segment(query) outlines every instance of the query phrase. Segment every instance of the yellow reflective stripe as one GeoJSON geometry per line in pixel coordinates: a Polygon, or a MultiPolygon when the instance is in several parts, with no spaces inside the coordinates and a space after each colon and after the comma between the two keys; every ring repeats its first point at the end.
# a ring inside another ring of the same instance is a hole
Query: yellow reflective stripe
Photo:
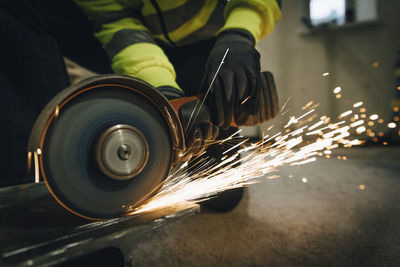
{"type": "Polygon", "coordinates": [[[143,17],[145,25],[149,28],[154,35],[163,34],[164,32],[162,25],[163,23],[167,31],[171,32],[179,28],[183,24],[190,20],[198,14],[199,10],[201,10],[206,2],[205,0],[200,0],[196,1],[190,1],[185,4],[173,9],[162,11],[162,24],[160,21],[159,14],[152,14],[144,16],[143,17]]]}
{"type": "Polygon", "coordinates": [[[275,23],[281,19],[281,13],[280,9],[276,0],[230,0],[225,9],[225,16],[228,23],[229,20],[229,27],[233,27],[234,24],[236,29],[237,28],[245,29],[254,34],[254,36],[258,41],[264,37],[272,31],[275,23]],[[257,12],[262,20],[260,25],[254,17],[256,15],[250,11],[257,12]],[[246,17],[244,9],[247,9],[250,13],[246,16],[251,16],[247,18],[246,17]]]}
{"type": "Polygon", "coordinates": [[[176,75],[174,68],[160,47],[154,44],[146,43],[137,43],[127,47],[114,56],[112,64],[112,68],[115,73],[135,77],[143,80],[155,87],[162,86],[171,86],[176,88],[180,88],[175,81],[176,75]]]}
{"type": "Polygon", "coordinates": [[[134,44],[139,43],[151,43],[155,44],[154,40],[149,32],[142,30],[127,29],[123,29],[115,33],[111,41],[104,45],[104,49],[108,55],[110,59],[111,59],[122,50],[127,47],[134,44]]]}
{"type": "MultiPolygon", "coordinates": [[[[208,20],[216,7],[218,3],[218,1],[212,0],[207,0],[202,9],[190,20],[185,23],[175,30],[171,32],[168,33],[168,34],[172,41],[177,42],[192,33],[206,25],[208,20]]],[[[158,34],[153,37],[166,41],[162,34],[158,34]]]]}
{"type": "Polygon", "coordinates": [[[129,29],[138,30],[143,30],[148,31],[148,30],[138,19],[134,18],[126,18],[107,24],[103,24],[100,31],[94,34],[97,39],[104,45],[111,41],[115,33],[121,30],[129,29]]]}
{"type": "Polygon", "coordinates": [[[260,39],[262,35],[263,24],[263,20],[259,13],[251,9],[238,7],[233,9],[230,14],[224,26],[221,31],[228,29],[236,29],[234,28],[244,29],[250,32],[254,36],[256,40],[260,39]]]}
{"type": "Polygon", "coordinates": [[[182,92],[184,91],[180,88],[171,74],[166,68],[162,67],[154,66],[156,67],[150,67],[144,68],[140,71],[136,73],[134,77],[138,78],[144,81],[145,81],[155,87],[166,86],[170,86],[179,90],[182,92]]]}
{"type": "Polygon", "coordinates": [[[113,0],[74,0],[74,1],[81,9],[88,18],[91,19],[97,15],[103,13],[114,11],[119,11],[123,9],[123,6],[118,3],[117,1],[113,0]]]}
{"type": "Polygon", "coordinates": [[[214,10],[212,14],[208,19],[207,23],[201,28],[198,30],[179,40],[179,42],[176,42],[179,46],[184,45],[191,44],[216,36],[217,32],[224,26],[225,22],[225,21],[222,15],[225,6],[221,3],[218,3],[217,7],[214,10]]]}
{"type": "Polygon", "coordinates": [[[157,13],[155,8],[150,1],[151,0],[144,0],[143,2],[143,6],[141,10],[142,15],[144,16],[148,15],[155,14],[157,13]]]}

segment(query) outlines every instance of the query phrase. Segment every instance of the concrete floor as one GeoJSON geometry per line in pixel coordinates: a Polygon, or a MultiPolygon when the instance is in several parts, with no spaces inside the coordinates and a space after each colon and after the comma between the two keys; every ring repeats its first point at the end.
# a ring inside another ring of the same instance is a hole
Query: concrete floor
{"type": "Polygon", "coordinates": [[[400,147],[365,147],[343,150],[336,150],[335,155],[347,155],[347,161],[332,159],[321,159],[314,163],[297,167],[281,167],[281,177],[273,180],[264,180],[258,184],[250,186],[244,198],[238,207],[232,211],[224,214],[218,214],[205,211],[198,215],[185,218],[154,231],[144,237],[133,250],[133,264],[139,266],[400,266],[400,147]],[[359,188],[360,184],[365,185],[364,191],[359,188]],[[307,178],[307,183],[302,182],[303,177],[307,178]],[[291,173],[294,178],[288,178],[291,173]]]}

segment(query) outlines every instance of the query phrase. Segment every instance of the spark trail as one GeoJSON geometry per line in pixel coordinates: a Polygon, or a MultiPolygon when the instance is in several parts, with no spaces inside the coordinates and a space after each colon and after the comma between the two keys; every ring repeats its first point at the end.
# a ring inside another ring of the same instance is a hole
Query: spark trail
{"type": "MultiPolygon", "coordinates": [[[[240,131],[219,142],[220,146],[227,143],[235,143],[239,150],[232,155],[228,155],[229,150],[233,150],[232,145],[228,147],[220,161],[210,158],[199,159],[195,165],[187,161],[169,175],[162,189],[145,204],[133,210],[131,214],[138,214],[185,203],[197,203],[211,198],[220,192],[230,189],[241,187],[258,182],[264,177],[272,179],[279,177],[278,168],[283,165],[288,164],[293,166],[305,164],[316,161],[317,157],[325,157],[330,158],[331,150],[340,147],[349,147],[362,144],[364,142],[352,137],[356,134],[360,134],[360,127],[366,127],[366,120],[358,120],[358,114],[354,111],[347,111],[339,116],[340,121],[332,122],[328,116],[322,116],[318,119],[314,107],[309,104],[302,109],[304,113],[298,117],[292,116],[284,126],[285,133],[280,132],[263,136],[261,141],[251,143],[237,135],[240,131]]],[[[354,108],[361,106],[362,102],[354,104],[354,108]]],[[[376,115],[371,118],[376,120],[376,115]]]]}

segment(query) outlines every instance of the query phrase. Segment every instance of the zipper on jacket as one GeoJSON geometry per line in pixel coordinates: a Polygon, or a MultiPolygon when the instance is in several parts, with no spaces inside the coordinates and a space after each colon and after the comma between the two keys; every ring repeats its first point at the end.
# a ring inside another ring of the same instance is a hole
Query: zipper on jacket
{"type": "Polygon", "coordinates": [[[162,12],[156,0],[150,0],[150,1],[155,9],[157,13],[160,23],[163,33],[164,36],[170,44],[171,46],[176,47],[176,45],[170,38],[168,34],[167,28],[166,27],[165,22],[162,15],[162,12]]]}

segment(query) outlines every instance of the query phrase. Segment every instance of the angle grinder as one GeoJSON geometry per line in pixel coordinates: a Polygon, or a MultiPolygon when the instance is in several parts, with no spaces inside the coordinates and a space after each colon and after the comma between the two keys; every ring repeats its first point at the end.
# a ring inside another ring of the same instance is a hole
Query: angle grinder
{"type": "MultiPolygon", "coordinates": [[[[199,98],[189,97],[170,102],[152,86],[136,78],[111,74],[91,77],[66,88],[53,98],[42,111],[34,125],[29,139],[28,152],[28,167],[32,160],[35,166],[35,177],[41,176],[51,194],[65,209],[79,216],[92,220],[118,217],[126,215],[157,193],[172,168],[180,163],[186,152],[184,133],[177,111],[181,105],[199,98]]],[[[271,91],[276,95],[274,87],[271,91]]]]}

